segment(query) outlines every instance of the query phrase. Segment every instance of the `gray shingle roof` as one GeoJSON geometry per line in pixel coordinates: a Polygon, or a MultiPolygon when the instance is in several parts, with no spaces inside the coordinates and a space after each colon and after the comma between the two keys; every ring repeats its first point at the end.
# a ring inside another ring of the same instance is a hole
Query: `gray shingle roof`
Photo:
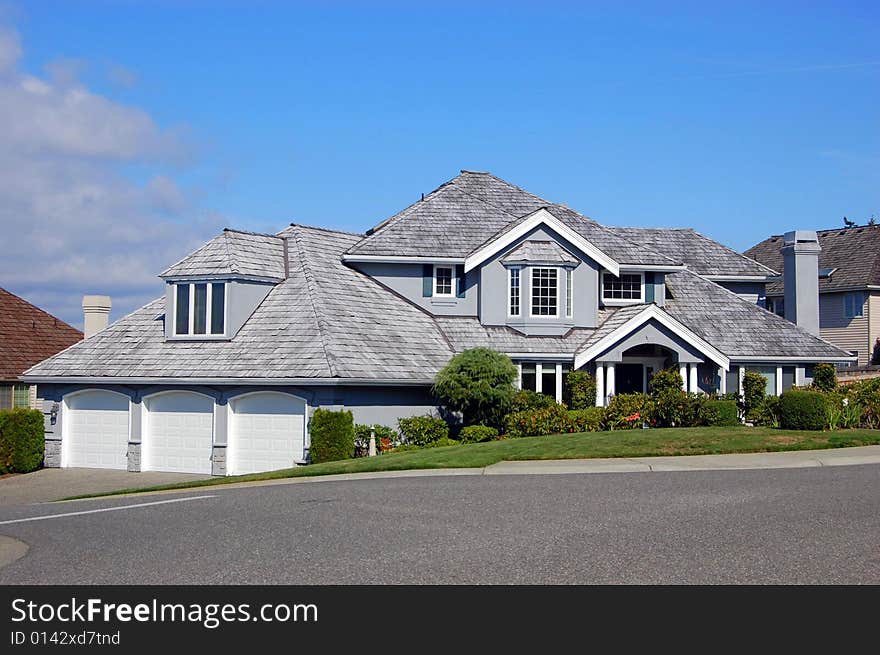
{"type": "MultiPolygon", "coordinates": [[[[819,268],[837,269],[830,278],[819,278],[819,292],[830,292],[841,289],[871,285],[880,285],[880,225],[818,231],[817,236],[822,249],[819,256],[819,268]]],[[[745,255],[782,273],[783,269],[783,259],[780,249],[783,245],[783,235],[774,235],[745,251],[745,255]]],[[[766,286],[767,295],[781,295],[784,291],[784,282],[781,277],[766,286]]]]}
{"type": "Polygon", "coordinates": [[[555,241],[525,241],[511,251],[502,259],[502,263],[533,262],[546,262],[575,264],[579,263],[579,259],[567,251],[555,241]]]}
{"type": "Polygon", "coordinates": [[[193,277],[208,275],[233,275],[261,277],[280,281],[284,275],[283,240],[277,236],[226,229],[222,233],[160,274],[164,278],[193,277]]]}
{"type": "Polygon", "coordinates": [[[849,353],[828,342],[812,335],[779,316],[742,299],[735,294],[689,271],[681,271],[667,276],[667,284],[674,298],[665,301],[664,310],[730,358],[764,356],[771,357],[845,357],[849,353]]]}
{"type": "Polygon", "coordinates": [[[690,270],[702,275],[747,276],[762,276],[775,275],[777,271],[737,252],[689,228],[659,228],[611,227],[610,230],[635,242],[686,264],[690,270]]]}
{"type": "Polygon", "coordinates": [[[460,175],[434,190],[421,201],[415,203],[371,230],[366,237],[347,252],[353,255],[391,255],[464,258],[526,219],[530,214],[543,207],[619,263],[674,264],[673,260],[616,234],[611,230],[565,206],[549,202],[487,173],[463,171],[460,175]]]}

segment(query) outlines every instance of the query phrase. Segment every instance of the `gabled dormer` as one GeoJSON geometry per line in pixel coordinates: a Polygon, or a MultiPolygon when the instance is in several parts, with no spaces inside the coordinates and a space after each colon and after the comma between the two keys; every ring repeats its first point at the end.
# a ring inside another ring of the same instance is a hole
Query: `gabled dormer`
{"type": "Polygon", "coordinates": [[[160,274],[166,285],[165,335],[167,340],[225,340],[232,339],[274,286],[286,278],[287,265],[285,239],[276,236],[225,229],[223,233],[160,274]]]}

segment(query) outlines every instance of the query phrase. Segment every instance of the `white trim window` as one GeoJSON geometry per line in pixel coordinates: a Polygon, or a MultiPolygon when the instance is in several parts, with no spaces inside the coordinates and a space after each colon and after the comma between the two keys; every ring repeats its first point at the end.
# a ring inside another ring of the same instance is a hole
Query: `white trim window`
{"type": "Polygon", "coordinates": [[[619,277],[605,271],[602,275],[602,299],[605,304],[628,304],[644,302],[644,273],[622,273],[619,277]]]}
{"type": "Polygon", "coordinates": [[[176,283],[174,291],[174,336],[225,336],[226,312],[226,282],[194,282],[192,283],[176,283]]]}
{"type": "Polygon", "coordinates": [[[557,268],[541,267],[533,267],[531,271],[531,295],[530,314],[534,317],[558,317],[559,300],[558,295],[559,277],[557,268]]]}
{"type": "Polygon", "coordinates": [[[518,267],[512,267],[508,269],[508,315],[511,317],[519,317],[521,314],[521,269],[518,267]]]}
{"type": "Polygon", "coordinates": [[[434,270],[434,279],[433,296],[438,297],[454,297],[454,292],[455,282],[454,267],[450,266],[445,266],[435,265],[434,270]]]}
{"type": "Polygon", "coordinates": [[[572,318],[573,314],[573,272],[571,268],[566,268],[565,271],[566,295],[566,299],[565,314],[566,318],[572,318]]]}
{"type": "Polygon", "coordinates": [[[864,315],[864,296],[863,292],[853,292],[844,294],[844,316],[849,319],[863,317],[864,315]]]}

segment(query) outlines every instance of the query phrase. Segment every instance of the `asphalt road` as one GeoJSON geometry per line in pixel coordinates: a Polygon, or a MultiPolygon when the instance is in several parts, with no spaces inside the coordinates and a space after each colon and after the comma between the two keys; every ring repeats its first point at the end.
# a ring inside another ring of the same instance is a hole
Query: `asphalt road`
{"type": "Polygon", "coordinates": [[[0,534],[26,542],[31,547],[24,557],[0,568],[0,583],[239,584],[430,583],[880,583],[880,464],[806,469],[646,473],[403,478],[225,489],[212,487],[192,492],[0,509],[0,521],[71,512],[159,503],[110,511],[0,525],[0,534]]]}

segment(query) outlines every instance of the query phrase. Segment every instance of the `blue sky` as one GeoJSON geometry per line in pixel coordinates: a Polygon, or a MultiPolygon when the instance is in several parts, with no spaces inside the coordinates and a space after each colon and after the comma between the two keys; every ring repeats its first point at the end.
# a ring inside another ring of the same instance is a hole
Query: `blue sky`
{"type": "MultiPolygon", "coordinates": [[[[610,225],[690,226],[741,251],[769,234],[791,229],[839,227],[844,214],[861,223],[880,211],[880,9],[876,3],[585,3],[415,3],[33,2],[4,5],[0,23],[16,34],[21,47],[15,73],[85,90],[120,115],[149,121],[130,150],[39,152],[56,166],[87,166],[90,176],[124,199],[103,206],[108,221],[93,230],[102,247],[89,250],[100,263],[107,252],[155,251],[131,274],[125,260],[101,263],[102,277],[78,274],[92,259],[68,261],[55,276],[39,274],[45,262],[19,259],[15,275],[0,267],[0,284],[77,323],[79,295],[106,290],[117,298],[115,317],[159,294],[158,272],[222,225],[275,231],[291,221],[356,231],[366,230],[464,169],[485,170],[610,225]],[[114,218],[149,232],[158,224],[156,241],[129,235],[106,236],[114,218]]],[[[49,232],[65,217],[35,210],[32,219],[49,232]]],[[[78,145],[89,141],[87,125],[78,145]]]]}

